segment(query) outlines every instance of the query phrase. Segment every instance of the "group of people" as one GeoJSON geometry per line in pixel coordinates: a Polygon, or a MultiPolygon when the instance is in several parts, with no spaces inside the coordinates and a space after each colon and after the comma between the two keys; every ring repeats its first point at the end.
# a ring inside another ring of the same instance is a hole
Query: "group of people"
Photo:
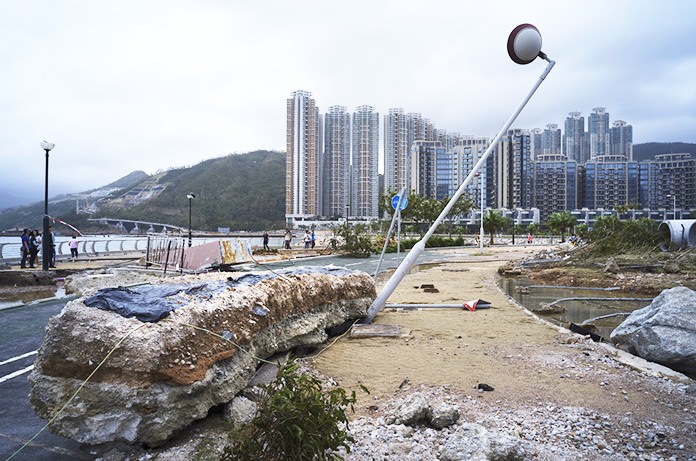
{"type": "MultiPolygon", "coordinates": [[[[50,269],[56,267],[56,245],[55,234],[53,233],[52,226],[49,226],[49,231],[46,235],[42,235],[37,229],[30,230],[25,227],[21,236],[21,257],[20,266],[22,269],[26,268],[28,262],[30,268],[38,267],[39,263],[38,253],[43,247],[43,239],[46,239],[48,254],[42,256],[48,259],[50,269]]],[[[71,256],[74,260],[78,258],[78,243],[77,236],[74,234],[68,244],[71,251],[71,256]]]]}
{"type": "MultiPolygon", "coordinates": [[[[314,230],[306,230],[303,239],[305,249],[314,249],[316,242],[314,230]]],[[[284,249],[291,249],[291,243],[293,236],[291,230],[287,229],[284,236],[284,249]]],[[[266,249],[266,235],[264,232],[264,249],[266,249]]]]}

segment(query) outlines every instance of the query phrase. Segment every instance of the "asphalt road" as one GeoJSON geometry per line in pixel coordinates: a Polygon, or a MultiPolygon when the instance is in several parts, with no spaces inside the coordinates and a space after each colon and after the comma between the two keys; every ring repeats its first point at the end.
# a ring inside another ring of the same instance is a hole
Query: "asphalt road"
{"type": "MultiPolygon", "coordinates": [[[[45,426],[46,422],[35,415],[28,401],[30,386],[27,378],[35,360],[37,351],[43,340],[45,327],[49,318],[59,313],[68,300],[59,299],[36,303],[0,311],[0,460],[67,461],[91,460],[95,457],[77,442],[52,434],[45,426]]],[[[368,258],[355,258],[332,256],[320,257],[270,263],[257,266],[259,270],[283,267],[314,265],[333,265],[364,271],[373,275],[378,265],[379,255],[368,258]]],[[[423,264],[443,258],[443,252],[426,250],[419,258],[418,263],[423,264]]],[[[386,254],[379,271],[394,269],[400,260],[396,254],[386,254]]]]}

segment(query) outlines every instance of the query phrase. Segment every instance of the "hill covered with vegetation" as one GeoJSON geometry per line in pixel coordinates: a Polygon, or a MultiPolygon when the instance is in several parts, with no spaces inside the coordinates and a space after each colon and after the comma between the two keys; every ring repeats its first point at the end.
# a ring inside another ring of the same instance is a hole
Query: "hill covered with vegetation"
{"type": "MultiPolygon", "coordinates": [[[[215,231],[221,227],[233,230],[250,230],[279,229],[284,227],[285,183],[285,154],[280,152],[258,151],[249,153],[233,155],[207,160],[191,167],[174,169],[152,176],[137,171],[102,188],[111,191],[108,196],[100,200],[97,207],[86,214],[78,205],[87,193],[50,198],[49,203],[49,214],[80,229],[83,233],[104,232],[113,233],[114,229],[89,222],[89,218],[108,217],[156,222],[188,227],[188,193],[196,194],[192,204],[192,228],[196,230],[215,231]],[[146,189],[154,192],[150,194],[136,193],[146,189]]],[[[43,202],[4,210],[0,214],[0,229],[40,228],[43,214],[43,202]]],[[[69,229],[57,225],[56,230],[63,233],[70,233],[69,229]]]]}

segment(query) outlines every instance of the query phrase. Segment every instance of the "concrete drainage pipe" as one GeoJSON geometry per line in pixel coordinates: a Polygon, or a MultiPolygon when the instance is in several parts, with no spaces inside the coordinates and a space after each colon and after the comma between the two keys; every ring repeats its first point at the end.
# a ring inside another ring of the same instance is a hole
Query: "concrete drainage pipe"
{"type": "Polygon", "coordinates": [[[696,220],[666,220],[661,223],[658,228],[658,232],[660,248],[664,251],[676,251],[690,247],[696,247],[696,220]]]}

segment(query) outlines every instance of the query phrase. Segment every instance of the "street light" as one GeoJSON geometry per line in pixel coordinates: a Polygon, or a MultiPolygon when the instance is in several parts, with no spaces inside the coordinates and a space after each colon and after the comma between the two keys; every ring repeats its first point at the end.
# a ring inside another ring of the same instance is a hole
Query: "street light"
{"type": "Polygon", "coordinates": [[[475,176],[479,178],[480,184],[480,196],[481,218],[480,227],[479,244],[480,254],[483,254],[483,250],[484,228],[483,222],[484,216],[484,208],[483,185],[483,179],[480,172],[476,172],[475,176]]]}
{"type": "Polygon", "coordinates": [[[42,241],[42,270],[47,271],[49,270],[51,259],[51,255],[52,247],[48,239],[49,231],[48,199],[48,183],[49,161],[49,152],[53,149],[55,145],[44,140],[40,143],[41,147],[45,152],[45,183],[44,206],[43,228],[42,241]]]}
{"type": "Polygon", "coordinates": [[[192,213],[192,201],[195,197],[195,193],[189,193],[187,195],[189,206],[189,220],[188,243],[188,247],[192,247],[192,223],[191,219],[192,213]]]}
{"type": "Polygon", "coordinates": [[[350,227],[349,226],[349,219],[350,205],[348,204],[345,205],[346,213],[346,228],[350,227]]]}
{"type": "Polygon", "coordinates": [[[507,50],[511,59],[518,64],[529,64],[539,57],[548,62],[546,67],[531,90],[498,133],[444,208],[425,235],[415,244],[387,282],[368,310],[365,320],[370,323],[375,315],[384,308],[387,300],[422,252],[423,252],[427,241],[448,214],[467,187],[476,173],[480,170],[490,154],[502,137],[507,131],[549,73],[555,64],[555,61],[549,59],[547,55],[541,51],[542,40],[538,29],[530,24],[521,24],[512,31],[507,41],[507,50]]]}
{"type": "Polygon", "coordinates": [[[672,219],[676,220],[677,219],[676,212],[676,194],[669,194],[665,196],[668,198],[673,198],[673,214],[674,218],[672,219]]]}

